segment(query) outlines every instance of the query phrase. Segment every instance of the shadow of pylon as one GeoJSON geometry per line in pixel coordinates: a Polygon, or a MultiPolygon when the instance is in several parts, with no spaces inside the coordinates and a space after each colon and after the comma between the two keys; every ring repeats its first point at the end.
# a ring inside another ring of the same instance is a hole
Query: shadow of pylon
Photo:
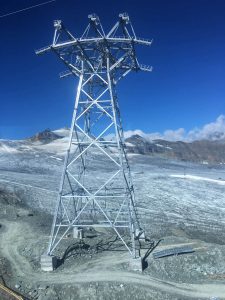
{"type": "Polygon", "coordinates": [[[75,254],[80,255],[81,255],[83,251],[88,250],[90,247],[90,245],[86,244],[84,241],[80,240],[79,242],[75,243],[74,244],[69,246],[65,251],[61,259],[58,260],[58,266],[64,263],[65,260],[71,256],[72,256],[74,251],[75,251],[75,254]]]}
{"type": "Polygon", "coordinates": [[[143,268],[144,271],[148,266],[147,257],[148,259],[148,257],[152,252],[160,243],[163,239],[159,239],[158,241],[155,241],[151,243],[149,248],[147,250],[142,260],[143,268]]]}

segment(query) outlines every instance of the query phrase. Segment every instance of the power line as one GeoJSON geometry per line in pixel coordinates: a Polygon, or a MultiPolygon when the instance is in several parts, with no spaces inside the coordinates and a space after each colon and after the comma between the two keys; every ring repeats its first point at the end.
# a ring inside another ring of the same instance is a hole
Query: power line
{"type": "Polygon", "coordinates": [[[57,0],[51,0],[49,1],[48,1],[35,5],[25,8],[15,11],[2,15],[0,15],[0,18],[6,17],[12,15],[28,10],[32,9],[33,8],[45,5],[52,2],[54,2],[57,0]]]}

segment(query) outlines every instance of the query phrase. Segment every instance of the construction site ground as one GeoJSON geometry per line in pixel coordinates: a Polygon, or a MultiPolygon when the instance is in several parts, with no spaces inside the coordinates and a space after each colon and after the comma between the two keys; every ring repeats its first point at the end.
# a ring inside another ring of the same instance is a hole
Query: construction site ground
{"type": "MultiPolygon", "coordinates": [[[[207,243],[198,239],[191,239],[180,229],[174,229],[174,235],[161,237],[162,241],[154,239],[160,243],[153,251],[185,245],[191,246],[195,251],[195,253],[154,259],[151,252],[146,259],[145,268],[142,273],[130,269],[129,265],[130,257],[111,233],[93,231],[87,232],[81,245],[69,234],[58,250],[57,255],[64,258],[60,266],[52,273],[41,271],[40,264],[40,256],[46,249],[48,241],[52,217],[42,212],[26,207],[18,197],[1,192],[0,203],[0,218],[1,222],[0,233],[0,276],[6,285],[24,296],[24,299],[50,300],[55,299],[65,300],[74,299],[182,299],[225,299],[225,246],[213,243],[207,243]]],[[[147,250],[143,248],[141,256],[144,256],[147,250]]]]}

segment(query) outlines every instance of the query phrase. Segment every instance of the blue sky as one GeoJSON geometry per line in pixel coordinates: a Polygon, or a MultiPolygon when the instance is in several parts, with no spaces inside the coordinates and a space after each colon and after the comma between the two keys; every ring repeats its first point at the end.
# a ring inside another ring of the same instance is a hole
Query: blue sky
{"type": "MultiPolygon", "coordinates": [[[[225,0],[138,0],[91,1],[71,0],[58,0],[52,3],[0,19],[1,46],[0,51],[1,68],[0,77],[0,138],[9,138],[14,139],[27,137],[46,128],[56,129],[70,124],[75,93],[76,82],[72,79],[59,79],[58,73],[65,69],[53,54],[37,57],[33,51],[51,43],[53,36],[53,20],[62,19],[69,30],[75,35],[80,36],[87,23],[87,14],[94,12],[98,14],[104,27],[108,30],[116,21],[119,12],[128,12],[138,37],[154,38],[154,42],[150,48],[140,47],[137,54],[141,63],[152,65],[155,70],[151,73],[135,73],[128,76],[118,87],[118,93],[122,116],[125,130],[139,129],[145,132],[157,132],[162,133],[168,129],[175,130],[183,127],[187,132],[193,129],[214,121],[221,115],[225,115],[225,0]]],[[[42,0],[0,0],[0,15],[43,2],[42,0]]]]}

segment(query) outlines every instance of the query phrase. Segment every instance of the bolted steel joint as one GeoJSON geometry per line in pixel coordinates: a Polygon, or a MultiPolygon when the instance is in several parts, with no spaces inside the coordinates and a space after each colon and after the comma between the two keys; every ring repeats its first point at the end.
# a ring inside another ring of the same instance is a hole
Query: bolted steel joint
{"type": "Polygon", "coordinates": [[[100,21],[98,16],[94,13],[89,15],[88,14],[88,18],[93,22],[95,22],[95,24],[99,24],[100,21]]]}
{"type": "Polygon", "coordinates": [[[54,23],[54,27],[59,30],[62,28],[62,21],[60,20],[55,20],[54,23]]]}
{"type": "Polygon", "coordinates": [[[119,17],[121,20],[126,22],[127,25],[129,22],[129,17],[128,13],[121,13],[120,12],[119,17]]]}

